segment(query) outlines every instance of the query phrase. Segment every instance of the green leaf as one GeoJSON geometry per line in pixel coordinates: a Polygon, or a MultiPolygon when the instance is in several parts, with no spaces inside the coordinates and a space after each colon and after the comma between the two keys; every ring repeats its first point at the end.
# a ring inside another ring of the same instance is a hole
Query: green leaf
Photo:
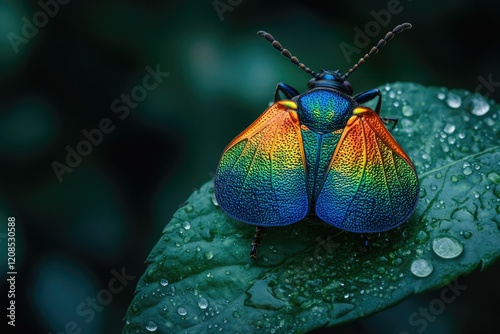
{"type": "MultiPolygon", "coordinates": [[[[330,326],[365,317],[401,301],[411,295],[443,286],[479,266],[483,269],[500,256],[500,174],[499,105],[467,91],[427,87],[409,83],[397,83],[380,87],[383,94],[383,117],[399,117],[399,123],[392,133],[414,162],[421,181],[421,196],[416,210],[407,223],[391,231],[372,235],[370,250],[359,252],[363,242],[358,234],[343,232],[322,222],[302,221],[286,227],[267,228],[257,262],[249,259],[249,247],[253,239],[254,227],[229,218],[214,204],[213,183],[209,182],[191,195],[184,207],[177,211],[148,258],[148,268],[138,283],[137,292],[128,310],[123,333],[194,333],[305,332],[316,328],[330,326]]],[[[455,282],[453,288],[458,291],[461,287],[455,282]]]]}

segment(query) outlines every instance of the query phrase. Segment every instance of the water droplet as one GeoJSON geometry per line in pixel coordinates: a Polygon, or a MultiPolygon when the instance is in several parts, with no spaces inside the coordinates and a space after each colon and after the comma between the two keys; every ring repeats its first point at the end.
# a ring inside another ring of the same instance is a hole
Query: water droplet
{"type": "Polygon", "coordinates": [[[395,97],[395,93],[392,91],[390,91],[389,94],[389,98],[393,99],[395,97]]]}
{"type": "Polygon", "coordinates": [[[187,312],[185,308],[181,307],[179,307],[177,311],[179,315],[183,316],[187,314],[187,312]]]}
{"type": "Polygon", "coordinates": [[[193,211],[194,209],[194,207],[192,205],[188,204],[184,207],[185,212],[189,213],[193,211]]]}
{"type": "Polygon", "coordinates": [[[232,315],[233,315],[234,318],[240,318],[240,314],[236,311],[234,311],[232,315]]]}
{"type": "Polygon", "coordinates": [[[447,123],[444,128],[444,132],[448,134],[452,134],[455,130],[456,128],[454,124],[448,123],[447,123]]]}
{"type": "Polygon", "coordinates": [[[206,309],[208,307],[208,303],[207,299],[206,299],[202,297],[198,302],[198,307],[199,305],[200,309],[206,309]]]}
{"type": "Polygon", "coordinates": [[[398,257],[399,258],[395,258],[392,262],[391,261],[392,265],[397,266],[402,265],[400,264],[404,261],[402,259],[398,257]]]}
{"type": "Polygon", "coordinates": [[[434,239],[432,243],[432,247],[435,253],[439,256],[446,259],[454,258],[461,254],[463,250],[463,246],[456,238],[445,236],[441,236],[443,237],[438,237],[434,239]]]}
{"type": "Polygon", "coordinates": [[[205,257],[208,261],[209,260],[213,258],[213,254],[212,252],[209,252],[205,253],[205,257]]]}
{"type": "Polygon", "coordinates": [[[410,269],[413,274],[418,277],[426,277],[430,275],[432,273],[433,269],[432,265],[426,260],[424,259],[417,259],[412,262],[411,267],[410,269]]]}
{"type": "Polygon", "coordinates": [[[472,233],[467,231],[463,233],[463,235],[465,239],[469,239],[472,235],[472,233]]]}
{"type": "Polygon", "coordinates": [[[163,286],[167,286],[169,283],[167,279],[163,278],[160,279],[160,284],[163,286]]]}
{"type": "Polygon", "coordinates": [[[157,330],[157,325],[152,321],[148,321],[146,324],[146,329],[151,332],[153,332],[157,330]]]}
{"type": "Polygon", "coordinates": [[[429,238],[429,236],[425,231],[421,230],[417,235],[415,241],[415,243],[420,244],[422,244],[426,242],[429,238]]]}
{"type": "Polygon", "coordinates": [[[182,224],[182,226],[185,230],[189,230],[191,227],[190,223],[188,221],[184,221],[182,224]]]}
{"type": "Polygon", "coordinates": [[[448,98],[447,96],[446,102],[450,108],[459,108],[461,105],[462,101],[461,97],[453,93],[448,93],[448,98]]]}
{"type": "Polygon", "coordinates": [[[436,179],[441,179],[442,177],[442,173],[441,172],[437,172],[435,176],[436,179]]]}
{"type": "Polygon", "coordinates": [[[477,116],[481,116],[485,114],[489,111],[490,107],[490,106],[483,98],[478,95],[472,95],[468,100],[466,106],[471,112],[473,114],[477,116]]]}
{"type": "Polygon", "coordinates": [[[489,174],[488,172],[487,179],[496,184],[500,184],[500,177],[497,173],[493,172],[490,172],[489,174]]]}
{"type": "Polygon", "coordinates": [[[394,101],[393,106],[395,107],[399,107],[399,101],[394,101]]]}
{"type": "Polygon", "coordinates": [[[402,107],[402,112],[404,116],[409,117],[413,115],[413,111],[412,107],[406,105],[402,107]]]}
{"type": "Polygon", "coordinates": [[[466,167],[463,169],[463,173],[464,175],[468,175],[472,174],[473,170],[472,172],[472,168],[468,167],[466,167]]]}
{"type": "Polygon", "coordinates": [[[446,96],[443,92],[439,92],[437,95],[437,98],[440,100],[444,100],[446,96]]]}
{"type": "Polygon", "coordinates": [[[458,181],[458,177],[456,175],[452,175],[451,177],[451,181],[453,182],[457,182],[458,181]]]}
{"type": "Polygon", "coordinates": [[[445,230],[449,230],[452,226],[452,222],[449,220],[444,219],[440,221],[439,225],[440,229],[445,230]]]}

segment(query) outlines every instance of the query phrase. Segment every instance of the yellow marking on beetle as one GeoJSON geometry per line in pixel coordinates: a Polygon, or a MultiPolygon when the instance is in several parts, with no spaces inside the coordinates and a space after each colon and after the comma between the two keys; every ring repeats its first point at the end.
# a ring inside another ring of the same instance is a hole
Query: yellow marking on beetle
{"type": "Polygon", "coordinates": [[[298,108],[297,104],[293,101],[289,100],[283,100],[276,102],[290,109],[297,110],[298,108]]]}

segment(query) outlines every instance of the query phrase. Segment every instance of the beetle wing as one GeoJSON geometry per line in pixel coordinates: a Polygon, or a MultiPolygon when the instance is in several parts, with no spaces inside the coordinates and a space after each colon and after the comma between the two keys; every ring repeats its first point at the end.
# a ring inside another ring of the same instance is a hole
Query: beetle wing
{"type": "Polygon", "coordinates": [[[365,107],[358,107],[354,111],[344,130],[332,157],[328,171],[321,191],[316,202],[316,214],[324,221],[347,231],[362,233],[383,231],[396,227],[405,221],[414,210],[418,199],[419,187],[416,171],[410,159],[394,139],[374,111],[365,107]]]}
{"type": "Polygon", "coordinates": [[[266,226],[274,226],[291,224],[305,217],[308,212],[308,200],[306,186],[306,179],[305,160],[299,121],[296,111],[297,105],[291,101],[284,100],[274,103],[253,123],[232,141],[224,151],[214,178],[214,189],[217,201],[223,211],[240,221],[252,224],[266,226]]]}

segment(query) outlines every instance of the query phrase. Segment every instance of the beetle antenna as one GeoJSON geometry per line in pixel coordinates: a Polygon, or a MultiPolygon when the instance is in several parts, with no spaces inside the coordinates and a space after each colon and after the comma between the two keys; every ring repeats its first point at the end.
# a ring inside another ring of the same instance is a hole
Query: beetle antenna
{"type": "Polygon", "coordinates": [[[280,51],[283,56],[290,59],[290,61],[296,65],[301,69],[307,73],[312,75],[315,78],[317,78],[318,74],[307,67],[302,63],[298,60],[298,58],[292,55],[289,50],[286,49],[282,47],[281,43],[276,40],[272,35],[264,31],[258,31],[258,35],[263,37],[271,43],[272,43],[273,47],[280,51]]]}
{"type": "Polygon", "coordinates": [[[370,51],[364,57],[360,58],[358,62],[342,76],[343,80],[344,80],[360,67],[360,65],[364,63],[367,59],[376,54],[377,54],[380,49],[397,34],[407,29],[413,28],[410,23],[403,23],[403,24],[396,26],[392,31],[387,33],[384,38],[380,39],[376,46],[372,47],[370,51]]]}

